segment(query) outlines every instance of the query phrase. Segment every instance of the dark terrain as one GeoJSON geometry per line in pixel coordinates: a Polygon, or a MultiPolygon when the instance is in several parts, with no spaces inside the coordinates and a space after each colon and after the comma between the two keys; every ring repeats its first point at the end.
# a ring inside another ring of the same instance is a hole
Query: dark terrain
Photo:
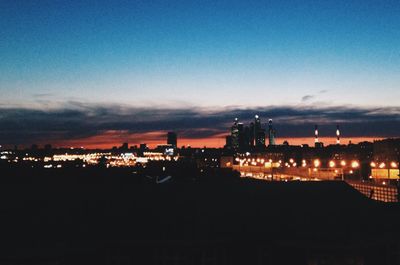
{"type": "Polygon", "coordinates": [[[26,169],[4,169],[0,181],[0,209],[1,241],[0,264],[246,264],[399,264],[399,234],[400,209],[397,204],[382,203],[370,200],[342,182],[269,182],[232,178],[173,180],[163,184],[157,184],[143,176],[133,174],[131,169],[64,169],[60,170],[26,169]]]}

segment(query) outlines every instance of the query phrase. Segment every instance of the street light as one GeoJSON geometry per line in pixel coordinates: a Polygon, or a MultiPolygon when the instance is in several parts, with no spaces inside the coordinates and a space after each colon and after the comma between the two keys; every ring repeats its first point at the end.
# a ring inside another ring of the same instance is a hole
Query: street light
{"type": "Polygon", "coordinates": [[[359,162],[357,161],[352,161],[351,166],[353,168],[358,168],[359,166],[359,162]]]}

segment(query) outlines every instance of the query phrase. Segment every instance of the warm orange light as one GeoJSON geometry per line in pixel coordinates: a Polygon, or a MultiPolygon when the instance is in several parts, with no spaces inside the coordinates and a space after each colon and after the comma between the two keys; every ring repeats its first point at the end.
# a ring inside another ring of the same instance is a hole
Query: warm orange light
{"type": "Polygon", "coordinates": [[[314,167],[319,167],[321,163],[320,160],[316,159],[315,161],[314,159],[314,167]]]}
{"type": "Polygon", "coordinates": [[[391,167],[393,168],[397,168],[397,163],[395,162],[391,162],[391,167]]]}
{"type": "Polygon", "coordinates": [[[386,167],[385,163],[382,162],[379,166],[380,169],[381,167],[381,169],[386,167]]]}
{"type": "Polygon", "coordinates": [[[346,161],[342,160],[340,164],[342,165],[340,166],[346,166],[346,161]]]}
{"type": "Polygon", "coordinates": [[[289,161],[290,163],[294,163],[294,159],[292,157],[289,161]]]}
{"type": "Polygon", "coordinates": [[[376,163],[375,162],[371,162],[370,165],[373,169],[374,168],[376,167],[376,163]]]}
{"type": "Polygon", "coordinates": [[[334,161],[330,161],[329,163],[329,167],[333,168],[334,166],[335,168],[335,164],[336,165],[334,161]]]}

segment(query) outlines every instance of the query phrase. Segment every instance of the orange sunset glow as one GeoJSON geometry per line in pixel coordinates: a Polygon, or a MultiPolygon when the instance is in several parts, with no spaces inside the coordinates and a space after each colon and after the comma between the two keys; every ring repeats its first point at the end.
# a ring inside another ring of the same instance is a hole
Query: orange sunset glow
{"type": "MultiPolygon", "coordinates": [[[[117,131],[111,130],[98,135],[85,138],[59,141],[53,145],[60,147],[84,147],[90,149],[97,149],[95,148],[106,149],[115,146],[119,146],[123,143],[127,142],[130,146],[145,143],[151,148],[158,146],[156,145],[166,144],[166,131],[156,131],[141,133],[130,133],[126,131],[117,131]]],[[[178,133],[178,146],[203,147],[219,148],[225,146],[225,138],[229,133],[224,133],[204,138],[195,138],[179,137],[178,133]]],[[[283,144],[284,141],[288,141],[290,145],[298,145],[307,144],[313,147],[314,143],[314,137],[290,137],[286,138],[277,138],[277,144],[283,144]]],[[[356,144],[365,141],[374,142],[372,141],[383,139],[383,137],[343,137],[341,140],[341,144],[346,144],[351,143],[356,144]]],[[[325,145],[336,144],[336,137],[320,137],[319,140],[325,144],[325,145]]]]}

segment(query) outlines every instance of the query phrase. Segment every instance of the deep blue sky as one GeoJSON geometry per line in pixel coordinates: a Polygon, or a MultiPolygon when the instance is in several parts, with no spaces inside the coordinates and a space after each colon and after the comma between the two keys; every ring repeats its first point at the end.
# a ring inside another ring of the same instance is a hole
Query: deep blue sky
{"type": "Polygon", "coordinates": [[[74,101],[89,103],[103,103],[173,107],[199,106],[204,107],[227,106],[309,105],[399,106],[400,90],[400,1],[235,1],[88,1],[29,1],[1,0],[0,5],[0,103],[3,107],[19,106],[40,108],[55,106],[63,102],[74,101]]]}

